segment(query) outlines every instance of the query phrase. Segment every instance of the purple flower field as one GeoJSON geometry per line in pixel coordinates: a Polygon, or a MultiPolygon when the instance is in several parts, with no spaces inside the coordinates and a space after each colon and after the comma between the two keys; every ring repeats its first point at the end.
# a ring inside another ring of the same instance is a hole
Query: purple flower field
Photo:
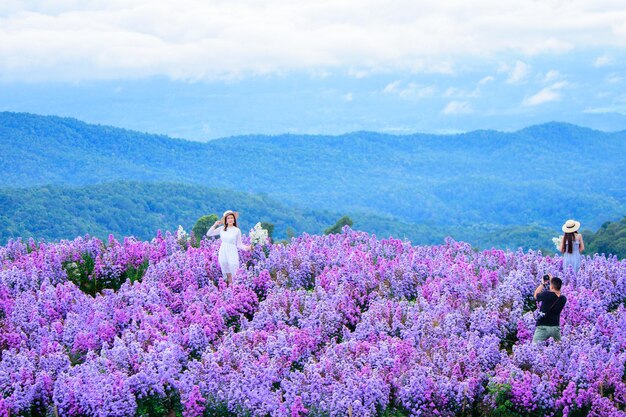
{"type": "Polygon", "coordinates": [[[83,238],[51,244],[15,241],[0,249],[0,416],[386,416],[626,416],[626,261],[598,256],[584,258],[578,277],[562,273],[561,257],[547,257],[535,252],[475,251],[465,243],[450,241],[441,246],[414,246],[399,240],[384,240],[345,228],[341,235],[302,236],[285,245],[275,244],[241,254],[243,266],[231,287],[223,284],[217,258],[218,241],[203,241],[197,248],[169,233],[144,243],[127,237],[123,242],[83,238]],[[531,344],[534,327],[532,294],[544,272],[564,277],[563,293],[569,299],[561,316],[563,341],[531,344]]]}

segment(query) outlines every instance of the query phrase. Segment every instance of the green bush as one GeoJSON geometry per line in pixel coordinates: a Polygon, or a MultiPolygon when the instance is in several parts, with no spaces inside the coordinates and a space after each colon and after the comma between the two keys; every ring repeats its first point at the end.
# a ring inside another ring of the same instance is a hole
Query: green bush
{"type": "Polygon", "coordinates": [[[199,218],[196,222],[192,229],[192,232],[197,242],[200,242],[212,225],[218,220],[218,216],[215,214],[211,214],[209,215],[205,215],[199,218]]]}
{"type": "Polygon", "coordinates": [[[336,234],[341,233],[342,228],[347,225],[351,227],[353,225],[353,221],[348,216],[344,216],[338,220],[335,224],[324,231],[325,236],[326,235],[331,234],[336,234]]]}
{"type": "Polygon", "coordinates": [[[155,395],[141,398],[137,400],[137,406],[136,417],[163,417],[168,416],[182,417],[182,407],[179,393],[176,391],[171,391],[169,395],[165,398],[155,395]]]}
{"type": "Polygon", "coordinates": [[[94,272],[95,266],[95,260],[89,253],[84,253],[78,262],[67,262],[63,263],[63,269],[65,269],[68,279],[76,285],[85,293],[94,297],[104,289],[111,289],[115,291],[119,290],[123,283],[130,279],[131,282],[141,282],[149,264],[149,260],[145,259],[137,268],[130,264],[119,276],[104,276],[96,277],[94,272]]]}

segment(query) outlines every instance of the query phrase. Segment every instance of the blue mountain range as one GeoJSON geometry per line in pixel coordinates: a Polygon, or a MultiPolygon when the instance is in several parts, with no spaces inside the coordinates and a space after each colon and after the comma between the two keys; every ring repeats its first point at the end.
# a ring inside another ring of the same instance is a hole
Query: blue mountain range
{"type": "Polygon", "coordinates": [[[369,132],[358,132],[337,136],[307,135],[253,135],[232,137],[201,143],[81,122],[75,119],[5,112],[0,114],[0,164],[3,173],[0,184],[5,190],[46,185],[79,186],[125,181],[187,184],[265,196],[282,206],[328,213],[365,219],[364,223],[380,233],[390,230],[413,230],[404,237],[417,238],[413,233],[427,225],[439,231],[464,229],[465,239],[471,241],[471,231],[501,230],[530,226],[556,234],[565,218],[577,218],[588,228],[597,228],[605,221],[621,218],[626,212],[626,131],[608,133],[563,123],[547,123],[512,132],[481,130],[455,135],[414,134],[410,135],[391,135],[369,132]],[[384,223],[395,224],[385,229],[384,223]]]}

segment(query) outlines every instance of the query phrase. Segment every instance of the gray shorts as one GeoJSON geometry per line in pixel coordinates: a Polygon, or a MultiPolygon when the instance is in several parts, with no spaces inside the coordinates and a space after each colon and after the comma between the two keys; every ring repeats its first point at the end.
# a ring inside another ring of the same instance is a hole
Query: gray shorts
{"type": "Polygon", "coordinates": [[[537,326],[533,338],[533,342],[535,343],[544,341],[551,337],[556,341],[560,341],[561,339],[560,330],[560,326],[537,326]]]}

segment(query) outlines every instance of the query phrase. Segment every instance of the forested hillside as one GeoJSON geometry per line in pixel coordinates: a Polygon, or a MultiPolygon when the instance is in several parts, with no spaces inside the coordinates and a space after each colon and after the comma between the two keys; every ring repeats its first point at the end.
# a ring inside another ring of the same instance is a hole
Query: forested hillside
{"type": "Polygon", "coordinates": [[[329,212],[304,210],[284,206],[269,197],[229,191],[195,185],[160,183],[115,182],[85,186],[48,186],[23,189],[0,189],[0,206],[3,212],[0,216],[0,241],[19,236],[52,239],[67,239],[85,234],[105,238],[110,233],[120,236],[132,235],[142,239],[149,239],[158,229],[174,231],[180,225],[190,232],[197,219],[205,214],[221,214],[226,208],[233,207],[241,213],[240,225],[245,232],[259,221],[274,222],[278,236],[285,236],[287,226],[298,232],[320,230],[337,220],[329,212]]]}
{"type": "Polygon", "coordinates": [[[590,253],[613,254],[617,256],[621,259],[626,259],[626,216],[619,221],[604,223],[597,232],[593,233],[586,231],[582,234],[586,243],[586,252],[590,253]]]}
{"type": "Polygon", "coordinates": [[[0,165],[4,171],[0,184],[8,187],[53,184],[86,184],[122,180],[182,182],[255,193],[266,193],[284,203],[341,212],[356,211],[393,216],[409,223],[464,226],[479,224],[522,225],[534,222],[556,229],[565,218],[579,218],[587,227],[596,228],[607,220],[621,218],[626,212],[626,172],[623,168],[623,156],[626,152],[626,132],[606,133],[564,124],[552,123],[511,133],[484,131],[449,136],[421,135],[396,136],[362,132],[335,137],[283,135],[274,137],[260,136],[234,137],[203,144],[138,133],[109,127],[90,125],[71,119],[0,112],[0,165]]]}
{"type": "MultiPolygon", "coordinates": [[[[16,237],[52,240],[69,239],[86,234],[104,239],[110,234],[117,236],[135,236],[141,239],[150,239],[158,229],[174,231],[180,224],[189,232],[199,217],[205,214],[220,214],[227,208],[235,208],[241,213],[240,226],[245,232],[258,221],[275,224],[274,237],[279,240],[287,238],[291,234],[319,234],[337,221],[344,213],[287,206],[265,195],[257,195],[186,184],[129,182],[121,181],[87,186],[49,186],[26,188],[0,188],[0,245],[16,237]]],[[[441,244],[447,236],[468,242],[476,247],[547,248],[548,253],[552,250],[550,240],[553,231],[537,225],[518,227],[491,225],[475,225],[470,227],[434,226],[411,224],[391,217],[360,212],[348,212],[354,228],[371,232],[382,238],[394,237],[409,240],[415,244],[441,244]]]]}

